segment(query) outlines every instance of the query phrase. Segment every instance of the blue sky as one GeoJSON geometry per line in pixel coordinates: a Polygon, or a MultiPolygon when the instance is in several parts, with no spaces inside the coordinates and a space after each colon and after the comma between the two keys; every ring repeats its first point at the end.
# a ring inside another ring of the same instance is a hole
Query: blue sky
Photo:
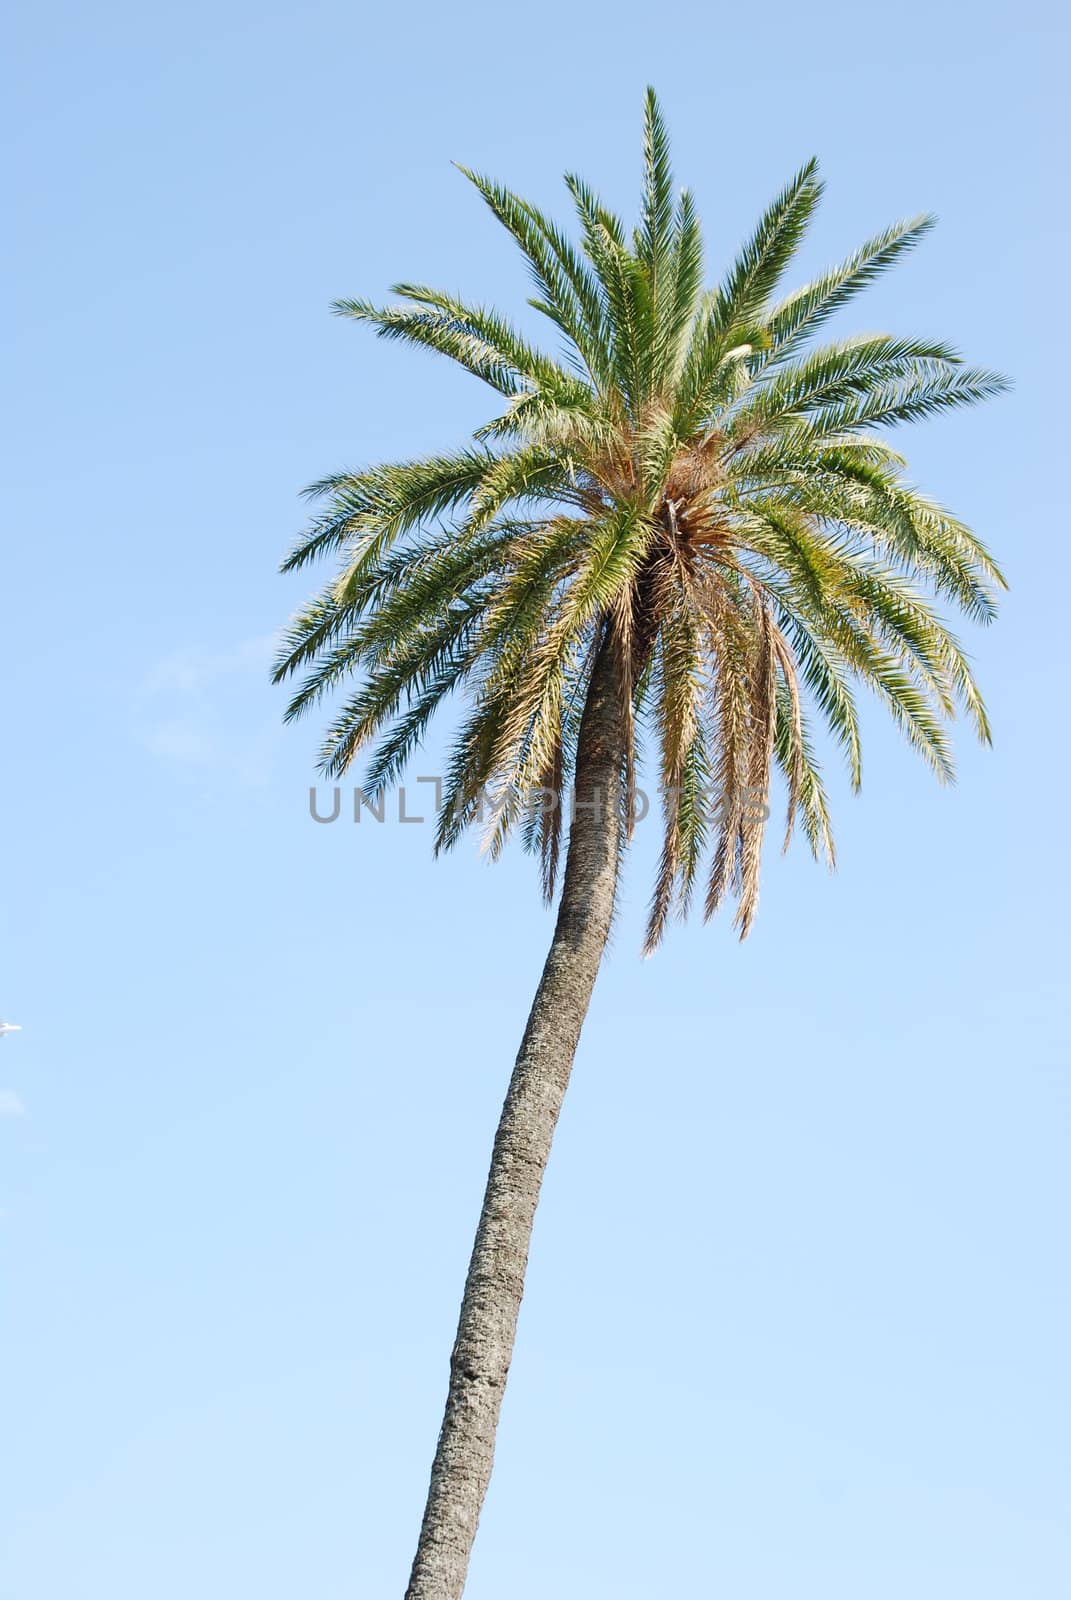
{"type": "Polygon", "coordinates": [[[862,796],[831,766],[841,868],[831,879],[798,849],[768,861],[759,925],[744,948],[724,925],[676,930],[653,962],[637,960],[654,834],[638,836],[611,961],[599,984],[545,1189],[501,1440],[467,1600],[638,1600],[679,1591],[742,1600],[1046,1600],[1069,1587],[1069,1395],[1066,745],[1055,724],[1065,645],[1061,323],[1063,26],[1055,7],[979,4],[578,7],[266,5],[21,7],[6,103],[17,230],[4,550],[1,1012],[25,1030],[0,1043],[0,1325],[5,1443],[0,1502],[2,1600],[282,1600],[401,1595],[423,1499],[456,1309],[495,1119],[550,929],[524,856],[489,869],[471,845],[434,864],[428,828],[309,821],[315,727],[284,730],[266,671],[273,634],[310,582],[275,571],[303,516],[296,491],[328,470],[455,442],[486,415],[477,384],[327,315],[335,295],[381,295],[403,276],[522,306],[524,270],[450,160],[486,168],[542,202],[561,206],[560,172],[575,166],[624,208],[636,201],[642,87],[661,92],[682,178],[697,190],[714,273],[781,182],[813,151],[829,191],[800,270],[827,263],[897,216],[933,208],[941,229],[852,314],[850,326],[938,334],[1016,379],[1011,397],[905,435],[916,477],[976,525],[1005,562],[1013,585],[999,626],[968,635],[997,728],[993,752],[959,738],[961,783],[942,792],[876,715],[868,719],[862,796]]]}

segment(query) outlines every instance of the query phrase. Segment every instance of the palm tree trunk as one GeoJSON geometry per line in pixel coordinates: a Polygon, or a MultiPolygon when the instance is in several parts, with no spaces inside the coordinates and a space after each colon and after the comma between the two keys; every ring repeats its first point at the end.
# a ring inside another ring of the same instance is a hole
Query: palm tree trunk
{"type": "Polygon", "coordinates": [[[610,929],[614,904],[620,843],[625,732],[615,650],[608,633],[596,659],[579,733],[573,811],[562,894],[554,935],[523,1038],[496,1135],[487,1186],[468,1273],[451,1362],[449,1389],[416,1556],[405,1600],[459,1600],[464,1588],[471,1547],[491,1474],[498,1416],[511,1360],[535,1211],[579,1036],[610,929]]]}

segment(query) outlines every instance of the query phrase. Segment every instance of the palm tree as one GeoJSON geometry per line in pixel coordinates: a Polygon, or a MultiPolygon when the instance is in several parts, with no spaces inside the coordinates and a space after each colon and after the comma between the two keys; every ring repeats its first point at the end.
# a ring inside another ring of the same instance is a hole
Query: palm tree
{"type": "Polygon", "coordinates": [[[579,243],[529,203],[474,171],[465,174],[520,247],[535,286],[530,305],[553,325],[560,355],[546,354],[495,312],[409,282],[395,286],[398,305],[342,300],[334,308],[392,338],[449,356],[500,396],[495,415],[458,451],[333,475],[310,490],[324,504],[283,566],[289,571],[334,554],[338,573],[290,623],[275,681],[304,673],[286,716],[295,719],[353,679],[325,737],[321,770],[338,777],[370,746],[365,793],[379,793],[400,775],[437,708],[456,694],[467,706],[443,785],[436,849],[451,847],[471,823],[482,823],[493,856],[515,831],[538,857],[548,903],[558,881],[566,797],[573,790],[556,926],[501,1115],[452,1354],[448,1395],[407,1600],[458,1600],[491,1470],[497,1420],[512,1353],[535,1209],[580,1032],[610,929],[620,862],[632,828],[637,763],[656,766],[665,829],[645,941],[649,952],[701,883],[707,917],[730,895],[742,938],[754,919],[771,770],[780,772],[787,801],[786,843],[797,820],[815,856],[834,860],[826,795],[811,738],[819,718],[844,750],[853,786],[861,779],[855,683],[871,688],[940,780],[953,772],[946,723],[960,706],[988,743],[987,717],[966,658],[935,608],[941,600],[986,623],[1003,579],[981,543],[964,524],[912,487],[881,430],[998,394],[1006,384],[938,341],[877,333],[813,346],[819,327],[928,232],[929,216],[897,223],[802,289],[774,298],[823,190],[812,160],[775,199],[719,287],[704,291],[700,231],[692,195],[674,190],[663,118],[652,90],[645,107],[645,180],[639,225],[631,234],[580,178],[566,176],[578,220],[579,243]]]}

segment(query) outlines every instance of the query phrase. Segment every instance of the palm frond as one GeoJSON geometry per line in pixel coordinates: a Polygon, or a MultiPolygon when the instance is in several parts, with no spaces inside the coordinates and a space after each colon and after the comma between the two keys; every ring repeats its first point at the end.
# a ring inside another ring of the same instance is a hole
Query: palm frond
{"type": "Polygon", "coordinates": [[[786,296],[781,286],[823,193],[815,161],[807,162],[774,199],[720,283],[704,290],[701,230],[691,193],[675,190],[665,118],[651,89],[644,100],[642,198],[631,229],[580,176],[565,177],[575,216],[567,226],[487,176],[461,169],[523,254],[533,290],[529,303],[556,331],[548,352],[497,310],[412,281],[395,285],[396,305],[341,299],[334,308],[390,339],[443,355],[494,391],[491,412],[458,451],[331,474],[310,487],[310,522],[284,562],[287,572],[332,557],[336,572],[293,617],[281,640],[274,680],[292,682],[289,720],[332,701],[320,767],[335,777],[366,755],[365,792],[378,795],[400,778],[435,717],[453,704],[463,708],[444,779],[436,849],[479,825],[492,858],[517,834],[539,859],[543,893],[553,895],[566,838],[566,790],[580,775],[585,714],[595,679],[615,698],[623,837],[628,837],[636,775],[651,766],[662,794],[662,841],[644,948],[652,951],[703,880],[708,917],[733,895],[741,938],[754,924],[772,782],[786,789],[785,848],[798,828],[817,858],[836,859],[815,731],[844,754],[852,788],[862,781],[859,688],[873,695],[941,781],[953,776],[949,720],[962,712],[985,743],[991,728],[967,653],[943,616],[944,607],[982,624],[992,619],[1005,578],[977,533],[914,485],[886,430],[995,397],[1008,387],[1001,375],[968,365],[945,341],[878,332],[813,343],[829,319],[922,240],[933,220],[921,215],[877,233],[844,260],[786,296]]]}

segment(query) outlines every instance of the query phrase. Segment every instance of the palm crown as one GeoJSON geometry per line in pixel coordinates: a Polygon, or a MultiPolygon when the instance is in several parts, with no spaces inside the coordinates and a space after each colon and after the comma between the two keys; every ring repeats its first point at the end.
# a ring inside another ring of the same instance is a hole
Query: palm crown
{"type": "Polygon", "coordinates": [[[479,174],[465,173],[522,249],[536,289],[529,303],[555,326],[560,356],[542,353],[498,314],[420,285],[397,284],[398,306],[343,300],[335,308],[395,338],[450,356],[505,400],[460,451],[330,476],[309,491],[325,503],[283,566],[288,571],[335,552],[339,573],[290,623],[275,678],[305,673],[286,714],[296,718],[353,675],[359,680],[330,722],[321,767],[337,777],[370,745],[366,790],[380,790],[400,773],[439,705],[460,690],[470,704],[453,748],[438,823],[438,848],[483,817],[494,854],[516,827],[541,856],[545,894],[554,892],[563,806],[593,664],[604,641],[612,641],[626,734],[622,756],[628,815],[637,758],[657,762],[665,834],[647,934],[653,948],[675,904],[684,910],[702,876],[708,915],[733,891],[742,936],[754,918],[770,769],[781,771],[787,787],[787,842],[797,818],[816,856],[833,857],[828,808],[810,731],[816,713],[844,748],[854,786],[861,776],[854,680],[870,686],[941,779],[952,775],[947,723],[959,704],[988,741],[987,716],[964,654],[935,608],[943,599],[983,623],[991,618],[1001,575],[975,534],[904,480],[904,461],[875,430],[976,401],[1005,387],[1000,376],[969,367],[945,343],[876,333],[813,346],[821,324],[926,234],[931,217],[895,224],[807,286],[778,299],[776,290],[823,192],[813,161],[775,199],[719,287],[704,291],[700,228],[690,193],[674,191],[663,119],[649,90],[645,118],[645,180],[640,221],[631,236],[581,179],[566,177],[579,222],[578,244],[532,205],[479,174]]]}

